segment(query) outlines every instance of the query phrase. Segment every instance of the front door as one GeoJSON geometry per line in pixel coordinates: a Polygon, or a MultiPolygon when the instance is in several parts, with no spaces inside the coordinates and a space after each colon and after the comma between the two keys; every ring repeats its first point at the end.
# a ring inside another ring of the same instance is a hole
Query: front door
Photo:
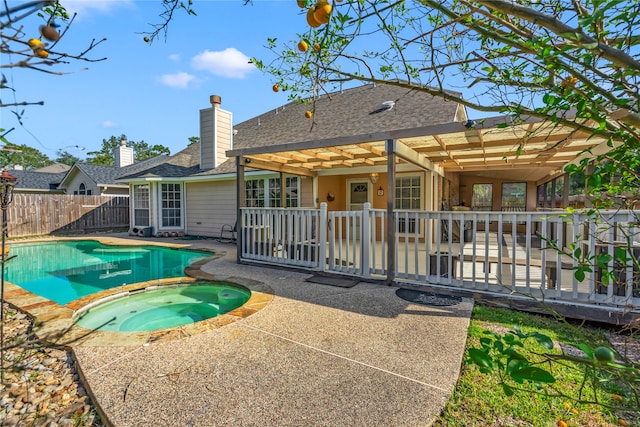
{"type": "Polygon", "coordinates": [[[348,182],[348,195],[349,193],[348,208],[350,210],[362,210],[365,203],[370,202],[369,197],[369,180],[354,180],[348,182]]]}
{"type": "MultiPolygon", "coordinates": [[[[352,180],[348,181],[348,211],[362,211],[365,203],[370,203],[370,184],[369,180],[359,180],[352,180]]],[[[358,239],[360,238],[361,216],[353,217],[353,222],[350,227],[353,234],[358,239]]]]}

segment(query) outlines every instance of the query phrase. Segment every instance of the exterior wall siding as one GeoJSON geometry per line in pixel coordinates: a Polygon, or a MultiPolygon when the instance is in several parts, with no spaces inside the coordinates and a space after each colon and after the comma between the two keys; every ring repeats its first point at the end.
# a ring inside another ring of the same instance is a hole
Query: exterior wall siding
{"type": "Polygon", "coordinates": [[[232,113],[219,108],[216,109],[215,132],[215,138],[216,138],[214,150],[215,150],[215,167],[217,167],[228,159],[225,153],[232,148],[232,113]]]}
{"type": "Polygon", "coordinates": [[[214,126],[214,108],[200,110],[200,165],[201,169],[209,169],[213,168],[215,159],[214,154],[214,139],[215,135],[214,126]]]}
{"type": "Polygon", "coordinates": [[[225,224],[235,225],[236,221],[236,191],[235,180],[200,183],[188,183],[186,186],[186,204],[187,208],[186,229],[186,233],[190,235],[206,236],[211,237],[220,237],[221,227],[225,224]]]}
{"type": "MultiPolygon", "coordinates": [[[[92,195],[99,195],[101,194],[100,190],[93,180],[83,172],[77,169],[77,173],[71,178],[66,188],[66,194],[73,195],[77,191],[79,195],[79,188],[81,183],[84,183],[85,187],[85,191],[90,190],[92,195]]],[[[127,189],[124,189],[125,194],[127,189]]]]}

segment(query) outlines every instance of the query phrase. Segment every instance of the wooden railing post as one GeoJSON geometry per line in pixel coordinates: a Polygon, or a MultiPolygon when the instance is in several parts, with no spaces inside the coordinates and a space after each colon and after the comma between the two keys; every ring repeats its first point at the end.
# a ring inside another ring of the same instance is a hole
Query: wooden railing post
{"type": "Polygon", "coordinates": [[[327,203],[323,201],[320,205],[319,218],[318,217],[319,231],[319,239],[318,262],[320,271],[326,271],[327,267],[326,257],[327,235],[328,222],[327,221],[327,203]]]}

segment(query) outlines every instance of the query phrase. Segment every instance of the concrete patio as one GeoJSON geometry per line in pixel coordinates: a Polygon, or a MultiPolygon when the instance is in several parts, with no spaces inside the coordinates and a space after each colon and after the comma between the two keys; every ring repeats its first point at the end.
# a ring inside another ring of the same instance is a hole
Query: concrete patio
{"type": "Polygon", "coordinates": [[[96,404],[110,423],[116,426],[323,426],[426,426],[431,424],[453,391],[462,361],[468,325],[473,303],[468,299],[451,306],[432,306],[409,302],[395,295],[396,288],[366,282],[347,288],[305,282],[311,274],[236,264],[235,246],[208,240],[153,239],[159,243],[185,243],[194,248],[208,248],[227,254],[202,266],[202,271],[218,278],[239,277],[262,282],[273,290],[273,300],[254,314],[225,326],[177,339],[126,346],[76,345],[73,350],[82,374],[96,404]]]}

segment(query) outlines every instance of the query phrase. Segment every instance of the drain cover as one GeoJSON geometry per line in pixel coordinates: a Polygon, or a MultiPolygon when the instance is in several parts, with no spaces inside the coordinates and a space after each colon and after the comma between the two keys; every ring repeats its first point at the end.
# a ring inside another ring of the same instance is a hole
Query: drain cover
{"type": "Polygon", "coordinates": [[[399,289],[395,292],[397,296],[407,301],[424,305],[433,306],[450,306],[455,305],[461,302],[463,298],[456,296],[452,296],[427,292],[418,291],[407,289],[399,289]]]}

